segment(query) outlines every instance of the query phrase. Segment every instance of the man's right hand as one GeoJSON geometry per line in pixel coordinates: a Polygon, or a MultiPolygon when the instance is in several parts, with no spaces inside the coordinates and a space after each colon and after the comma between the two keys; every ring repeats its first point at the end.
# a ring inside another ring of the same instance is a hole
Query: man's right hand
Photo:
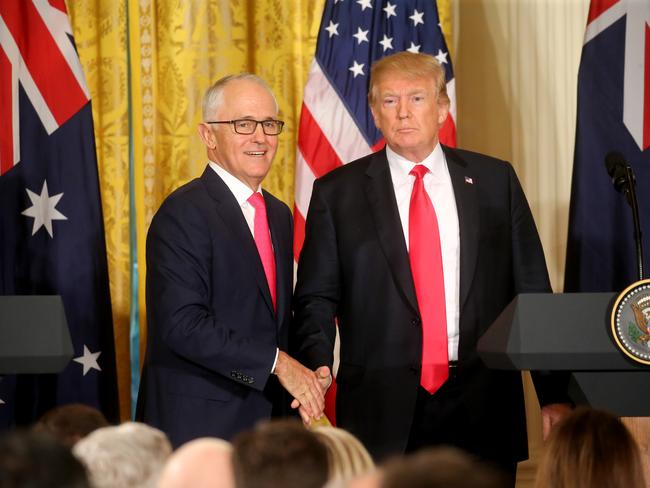
{"type": "Polygon", "coordinates": [[[274,373],[278,378],[282,385],[295,399],[292,406],[298,401],[301,408],[301,414],[304,420],[306,415],[310,418],[314,418],[318,419],[322,416],[324,408],[324,395],[326,390],[323,379],[319,377],[316,372],[310,370],[291,357],[283,351],[279,351],[274,373]]]}
{"type": "MultiPolygon", "coordinates": [[[[316,375],[323,388],[325,394],[332,382],[332,375],[329,367],[325,366],[321,366],[315,370],[316,375]]],[[[299,413],[304,423],[304,424],[308,426],[312,424],[312,420],[314,417],[309,416],[304,408],[297,399],[294,399],[291,404],[291,407],[295,409],[298,408],[299,413]]],[[[316,417],[315,419],[318,420],[323,417],[316,417]]],[[[329,426],[329,422],[325,416],[326,421],[329,426]]]]}

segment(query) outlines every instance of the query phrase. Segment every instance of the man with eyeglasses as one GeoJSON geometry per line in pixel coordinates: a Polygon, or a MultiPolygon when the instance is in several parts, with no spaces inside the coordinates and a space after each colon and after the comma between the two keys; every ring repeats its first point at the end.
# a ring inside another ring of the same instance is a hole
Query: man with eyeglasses
{"type": "Polygon", "coordinates": [[[329,370],[316,373],[306,368],[286,354],[292,289],[292,216],[286,205],[260,187],[270,168],[284,123],[277,119],[278,105],[267,84],[254,74],[242,74],[222,78],[208,89],[203,100],[203,122],[199,124],[198,132],[207,149],[208,165],[202,175],[169,195],[153,218],[147,238],[147,301],[148,339],[136,417],[166,432],[175,447],[194,438],[209,436],[229,439],[263,419],[287,413],[291,396],[305,418],[322,416],[324,384],[329,377],[329,370]]]}

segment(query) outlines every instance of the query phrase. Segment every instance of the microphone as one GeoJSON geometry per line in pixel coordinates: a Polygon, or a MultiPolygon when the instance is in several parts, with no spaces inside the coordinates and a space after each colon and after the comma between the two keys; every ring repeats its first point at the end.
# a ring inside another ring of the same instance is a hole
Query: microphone
{"type": "Polygon", "coordinates": [[[627,168],[629,166],[626,162],[623,155],[618,152],[609,152],[605,158],[605,163],[607,171],[612,180],[613,184],[617,192],[625,193],[629,203],[631,204],[629,197],[627,186],[628,185],[627,168]]]}
{"type": "Polygon", "coordinates": [[[634,229],[634,237],[636,245],[637,268],[639,280],[642,280],[644,275],[643,268],[643,257],[641,227],[640,222],[638,206],[635,189],[636,180],[631,166],[625,160],[624,156],[619,152],[612,151],[608,153],[605,158],[605,163],[607,171],[612,180],[614,186],[617,191],[624,194],[628,203],[632,210],[634,229]]]}

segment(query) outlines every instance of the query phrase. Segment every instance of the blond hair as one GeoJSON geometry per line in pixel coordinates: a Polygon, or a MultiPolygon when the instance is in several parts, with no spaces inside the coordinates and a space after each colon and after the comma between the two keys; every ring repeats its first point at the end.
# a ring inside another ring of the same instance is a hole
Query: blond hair
{"type": "Polygon", "coordinates": [[[328,464],[328,481],[348,481],[361,475],[367,474],[374,471],[375,467],[374,463],[370,455],[361,442],[354,436],[350,433],[342,429],[329,426],[318,426],[312,430],[321,443],[324,444],[327,450],[328,464]]]}
{"type": "Polygon", "coordinates": [[[446,90],[445,71],[435,57],[427,54],[404,51],[383,58],[372,65],[370,76],[370,80],[368,98],[370,106],[374,106],[378,96],[378,86],[387,75],[396,74],[407,78],[420,79],[432,79],[436,88],[436,93],[439,103],[449,104],[450,100],[446,90]]]}

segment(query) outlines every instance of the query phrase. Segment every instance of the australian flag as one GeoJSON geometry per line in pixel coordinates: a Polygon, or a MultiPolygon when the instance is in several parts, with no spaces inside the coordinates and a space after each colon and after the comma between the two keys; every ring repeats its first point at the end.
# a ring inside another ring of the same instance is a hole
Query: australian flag
{"type": "Polygon", "coordinates": [[[602,291],[621,291],[628,285],[638,279],[632,212],[622,195],[616,192],[604,164],[605,156],[612,151],[620,152],[632,167],[636,177],[636,188],[644,245],[644,263],[650,263],[647,238],[650,234],[650,120],[650,3],[646,0],[592,0],[590,8],[578,79],[578,113],[566,266],[565,291],[597,292],[602,291]]]}
{"type": "Polygon", "coordinates": [[[74,348],[74,358],[60,375],[21,375],[4,377],[0,382],[0,429],[32,422],[47,410],[59,404],[79,402],[99,408],[111,420],[118,420],[114,346],[105,245],[90,98],[73,40],[64,0],[1,0],[0,9],[0,295],[61,295],[74,348]]]}

